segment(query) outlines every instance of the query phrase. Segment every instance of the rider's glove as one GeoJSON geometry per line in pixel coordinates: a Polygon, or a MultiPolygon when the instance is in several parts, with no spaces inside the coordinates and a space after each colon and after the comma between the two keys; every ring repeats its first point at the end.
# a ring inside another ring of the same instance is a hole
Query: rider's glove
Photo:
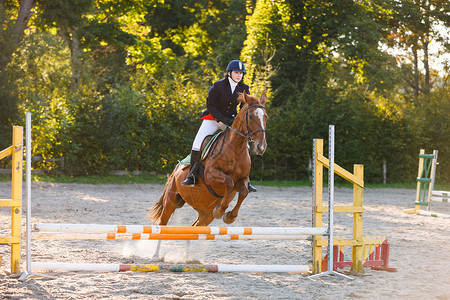
{"type": "Polygon", "coordinates": [[[229,126],[232,126],[232,124],[234,120],[234,118],[228,118],[224,117],[224,119],[222,121],[223,123],[229,126]]]}

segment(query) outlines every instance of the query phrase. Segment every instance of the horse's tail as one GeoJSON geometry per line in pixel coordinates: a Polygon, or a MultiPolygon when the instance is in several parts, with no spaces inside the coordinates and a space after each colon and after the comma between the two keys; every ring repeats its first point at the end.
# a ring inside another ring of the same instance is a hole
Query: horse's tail
{"type": "Polygon", "coordinates": [[[166,183],[164,191],[157,203],[155,203],[150,209],[149,207],[149,212],[147,215],[147,219],[152,221],[154,223],[159,224],[164,206],[164,198],[167,192],[168,187],[173,179],[175,171],[169,176],[169,177],[166,183]]]}

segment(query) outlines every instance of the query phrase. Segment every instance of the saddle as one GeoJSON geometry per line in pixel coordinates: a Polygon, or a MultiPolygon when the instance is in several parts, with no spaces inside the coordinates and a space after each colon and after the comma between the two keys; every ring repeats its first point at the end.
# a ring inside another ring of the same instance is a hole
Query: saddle
{"type": "MultiPolygon", "coordinates": [[[[224,134],[224,131],[219,131],[217,132],[211,136],[207,136],[204,141],[204,143],[207,142],[205,146],[202,145],[202,149],[201,160],[202,161],[207,157],[210,151],[213,147],[220,135],[224,134]]],[[[183,165],[183,169],[190,165],[190,159],[191,155],[189,153],[185,158],[178,162],[183,165]]]]}
{"type": "MultiPolygon", "coordinates": [[[[202,151],[200,163],[198,168],[199,174],[201,178],[205,181],[204,168],[202,163],[201,165],[201,163],[209,154],[211,150],[214,152],[218,139],[221,135],[225,134],[226,131],[219,131],[217,132],[211,136],[207,136],[204,141],[203,144],[206,142],[205,146],[202,145],[202,151]]],[[[189,155],[179,162],[182,166],[183,165],[182,169],[187,169],[190,165],[190,159],[191,155],[189,153],[189,155]]],[[[208,190],[212,195],[216,197],[223,198],[223,195],[220,195],[215,192],[211,186],[205,183],[206,186],[208,190]]]]}

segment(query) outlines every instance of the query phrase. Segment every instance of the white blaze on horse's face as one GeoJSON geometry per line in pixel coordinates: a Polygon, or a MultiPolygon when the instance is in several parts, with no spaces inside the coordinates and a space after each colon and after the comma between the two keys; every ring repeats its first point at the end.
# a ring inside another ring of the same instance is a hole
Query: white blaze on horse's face
{"type": "Polygon", "coordinates": [[[259,119],[261,123],[261,128],[265,130],[264,123],[264,112],[262,108],[257,108],[254,113],[259,119]]]}
{"type": "Polygon", "coordinates": [[[260,128],[264,130],[260,133],[263,136],[262,140],[256,141],[254,139],[253,146],[253,152],[256,154],[261,155],[265,152],[267,144],[265,138],[265,124],[264,120],[265,112],[263,108],[257,108],[253,111],[253,115],[260,121],[260,128]]]}

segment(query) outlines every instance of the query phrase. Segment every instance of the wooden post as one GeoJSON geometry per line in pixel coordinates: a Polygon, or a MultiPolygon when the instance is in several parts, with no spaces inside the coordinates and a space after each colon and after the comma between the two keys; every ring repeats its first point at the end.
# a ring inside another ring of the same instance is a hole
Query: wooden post
{"type": "Polygon", "coordinates": [[[12,239],[11,244],[11,273],[20,273],[20,254],[21,246],[20,242],[21,236],[21,216],[22,194],[22,184],[23,150],[23,128],[20,126],[13,126],[12,172],[12,194],[11,201],[12,199],[11,214],[11,235],[12,239]]]}
{"type": "MultiPolygon", "coordinates": [[[[425,154],[425,150],[420,148],[419,159],[418,173],[417,178],[421,178],[424,166],[424,158],[422,157],[420,157],[420,154],[425,154]]],[[[421,189],[421,184],[423,184],[419,181],[417,181],[416,199],[416,203],[419,203],[420,201],[421,189]]],[[[420,210],[420,206],[421,205],[417,204],[415,206],[415,212],[417,212],[420,210]]]]}
{"type": "MultiPolygon", "coordinates": [[[[356,243],[352,250],[352,266],[351,271],[355,273],[364,273],[364,269],[363,266],[364,262],[363,253],[363,188],[355,183],[353,183],[353,205],[355,209],[353,213],[353,239],[356,243]]],[[[364,178],[364,165],[355,164],[353,172],[355,176],[363,182],[364,178]]]]}
{"type": "MultiPolygon", "coordinates": [[[[313,206],[313,227],[322,227],[322,210],[318,209],[322,207],[323,201],[323,165],[318,159],[319,156],[323,156],[323,139],[315,139],[314,142],[314,179],[314,189],[313,194],[314,199],[313,206]]],[[[313,236],[313,273],[317,274],[318,273],[322,272],[321,268],[322,254],[322,246],[318,244],[322,239],[322,235],[313,236]]]]}

